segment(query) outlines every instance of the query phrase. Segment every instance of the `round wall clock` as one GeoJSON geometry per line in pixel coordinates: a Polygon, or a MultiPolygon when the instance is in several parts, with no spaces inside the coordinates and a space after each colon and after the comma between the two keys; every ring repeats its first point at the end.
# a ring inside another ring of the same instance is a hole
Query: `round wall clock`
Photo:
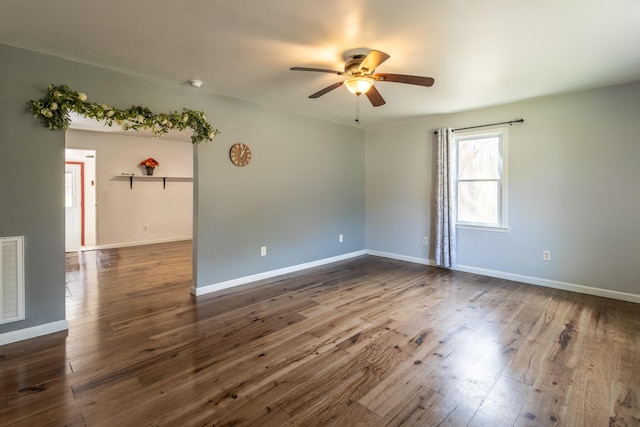
{"type": "Polygon", "coordinates": [[[234,165],[241,167],[246,165],[250,162],[252,155],[250,148],[246,145],[241,143],[235,143],[231,148],[229,153],[230,159],[234,165]]]}

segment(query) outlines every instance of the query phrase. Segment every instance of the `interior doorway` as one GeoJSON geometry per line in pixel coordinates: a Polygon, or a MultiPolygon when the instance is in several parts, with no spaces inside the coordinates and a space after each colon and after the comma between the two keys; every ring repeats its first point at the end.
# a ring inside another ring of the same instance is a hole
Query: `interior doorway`
{"type": "Polygon", "coordinates": [[[80,162],[67,162],[65,164],[65,252],[71,252],[78,251],[84,243],[84,170],[84,163],[80,162]]]}
{"type": "Polygon", "coordinates": [[[96,154],[95,150],[65,149],[65,252],[73,252],[93,248],[96,244],[96,195],[95,191],[96,185],[95,161],[96,154]]]}

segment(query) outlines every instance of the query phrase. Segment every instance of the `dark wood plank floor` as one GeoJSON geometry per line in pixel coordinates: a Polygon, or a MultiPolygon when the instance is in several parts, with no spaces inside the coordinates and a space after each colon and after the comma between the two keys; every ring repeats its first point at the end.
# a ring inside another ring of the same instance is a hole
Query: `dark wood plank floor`
{"type": "Polygon", "coordinates": [[[191,250],[190,241],[67,255],[67,313],[70,331],[0,347],[0,424],[5,425],[141,426],[146,425],[195,426],[201,425],[310,426],[640,426],[640,305],[566,292],[370,256],[365,256],[198,298],[191,296],[191,250]]]}

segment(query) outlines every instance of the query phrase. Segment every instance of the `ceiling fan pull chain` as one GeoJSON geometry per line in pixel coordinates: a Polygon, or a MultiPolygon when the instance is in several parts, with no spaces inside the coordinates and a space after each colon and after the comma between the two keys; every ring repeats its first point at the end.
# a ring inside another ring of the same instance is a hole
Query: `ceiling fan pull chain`
{"type": "Polygon", "coordinates": [[[359,117],[359,104],[360,94],[357,94],[356,99],[356,117],[355,121],[358,125],[360,124],[359,117]]]}

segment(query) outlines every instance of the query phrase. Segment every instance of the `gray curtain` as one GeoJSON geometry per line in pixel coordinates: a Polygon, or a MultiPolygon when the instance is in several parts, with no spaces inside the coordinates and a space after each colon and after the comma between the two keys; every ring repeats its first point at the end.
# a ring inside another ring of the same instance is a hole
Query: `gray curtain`
{"type": "Polygon", "coordinates": [[[456,210],[457,202],[456,198],[455,177],[457,163],[455,142],[453,138],[453,132],[451,128],[440,128],[438,132],[436,195],[436,227],[435,260],[437,265],[448,268],[455,267],[457,255],[456,246],[456,210]]]}

